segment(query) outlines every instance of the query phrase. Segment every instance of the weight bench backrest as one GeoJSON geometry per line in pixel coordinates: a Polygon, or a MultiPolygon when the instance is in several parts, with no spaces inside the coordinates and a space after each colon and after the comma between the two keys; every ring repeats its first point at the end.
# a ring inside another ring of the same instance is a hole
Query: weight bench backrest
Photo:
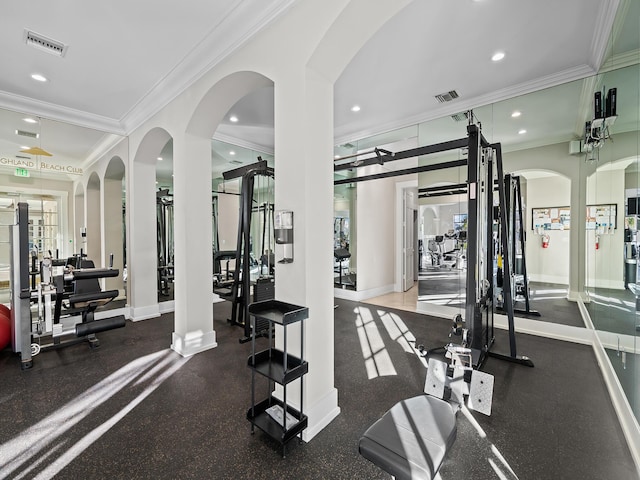
{"type": "MultiPolygon", "coordinates": [[[[119,294],[118,290],[114,290],[102,291],[98,278],[90,278],[88,279],[78,279],[74,280],[74,291],[69,297],[69,302],[73,308],[86,308],[92,305],[95,307],[104,305],[110,302],[119,294]]],[[[93,260],[81,260],[81,268],[95,268],[93,260]]]]}
{"type": "MultiPolygon", "coordinates": [[[[98,278],[93,278],[91,279],[83,279],[74,281],[74,294],[83,294],[100,292],[101,290],[100,284],[98,278]]],[[[81,264],[81,268],[95,268],[95,263],[91,260],[82,259],[81,264]]]]}

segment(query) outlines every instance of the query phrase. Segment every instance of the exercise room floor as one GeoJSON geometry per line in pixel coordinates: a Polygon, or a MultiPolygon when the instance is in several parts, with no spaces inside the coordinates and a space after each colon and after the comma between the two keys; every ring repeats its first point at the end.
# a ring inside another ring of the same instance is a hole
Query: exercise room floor
{"type": "MultiPolygon", "coordinates": [[[[218,347],[184,360],[168,348],[174,321],[171,314],[98,334],[102,346],[93,352],[83,344],[38,355],[33,370],[20,371],[18,358],[8,350],[0,352],[0,478],[113,479],[385,479],[391,478],[358,454],[357,443],[361,433],[398,400],[421,394],[427,370],[411,348],[415,338],[429,348],[443,345],[448,339],[449,321],[394,309],[335,299],[335,379],[341,414],[308,444],[290,443],[286,458],[281,458],[279,447],[259,432],[252,436],[245,416],[250,400],[250,372],[245,363],[251,345],[237,343],[243,332],[225,322],[231,310],[228,301],[213,305],[218,347]],[[367,345],[377,341],[378,349],[373,357],[368,354],[367,345]]],[[[591,347],[518,334],[519,351],[534,359],[534,369],[490,358],[483,369],[496,376],[492,417],[473,413],[474,422],[458,413],[458,436],[441,469],[441,479],[638,479],[637,474],[591,347]]],[[[496,350],[504,351],[508,343],[503,331],[497,331],[496,350]]]]}

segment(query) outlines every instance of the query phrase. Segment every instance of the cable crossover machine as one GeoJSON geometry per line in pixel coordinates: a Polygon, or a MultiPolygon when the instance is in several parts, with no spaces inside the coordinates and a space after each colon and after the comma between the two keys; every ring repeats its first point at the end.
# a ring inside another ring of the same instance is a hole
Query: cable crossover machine
{"type": "Polygon", "coordinates": [[[464,321],[472,354],[473,367],[479,368],[489,356],[532,367],[533,363],[528,357],[517,354],[514,320],[514,263],[511,233],[515,224],[515,217],[510,221],[509,214],[513,215],[513,210],[509,206],[514,198],[510,185],[508,194],[504,175],[501,144],[488,142],[481,133],[480,123],[473,121],[473,113],[469,111],[469,123],[467,127],[467,137],[393,153],[379,149],[374,150],[375,156],[342,163],[337,159],[333,171],[351,170],[378,164],[382,165],[398,160],[462,149],[468,150],[467,158],[342,179],[334,181],[334,185],[345,184],[466,166],[467,172],[466,192],[468,204],[466,289],[464,321]],[[502,306],[508,321],[509,354],[502,354],[491,351],[494,343],[495,277],[494,266],[497,262],[498,251],[502,253],[502,306]],[[494,185],[497,185],[499,205],[497,222],[500,230],[498,248],[494,248],[494,185]]]}
{"type": "Polygon", "coordinates": [[[231,289],[232,312],[229,322],[244,328],[244,334],[239,343],[250,341],[252,335],[263,336],[268,335],[269,322],[257,322],[253,333],[249,316],[249,306],[251,302],[251,294],[253,290],[253,302],[274,299],[275,295],[274,270],[274,223],[273,189],[274,169],[268,166],[266,161],[258,156],[258,162],[222,173],[224,180],[242,178],[240,199],[237,244],[235,255],[235,267],[231,289]],[[252,213],[261,214],[261,238],[259,243],[260,259],[253,258],[252,213]],[[251,272],[257,268],[259,272],[256,279],[252,281],[251,272]],[[262,188],[256,188],[256,180],[265,184],[262,188]],[[258,196],[266,194],[267,199],[256,199],[256,191],[258,196]]]}

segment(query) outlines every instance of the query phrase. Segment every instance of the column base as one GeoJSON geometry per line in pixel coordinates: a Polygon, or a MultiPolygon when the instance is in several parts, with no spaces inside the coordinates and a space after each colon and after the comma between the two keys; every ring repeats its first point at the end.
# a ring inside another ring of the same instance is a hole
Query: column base
{"type": "Polygon", "coordinates": [[[130,314],[131,320],[135,322],[148,319],[159,317],[160,313],[158,303],[153,305],[142,307],[130,307],[130,314]]]}
{"type": "Polygon", "coordinates": [[[217,346],[216,338],[216,334],[214,330],[204,333],[200,331],[192,332],[188,332],[184,337],[175,332],[172,333],[172,340],[171,349],[184,357],[187,357],[215,347],[217,346]]]}
{"type": "Polygon", "coordinates": [[[338,404],[338,392],[336,388],[333,388],[324,396],[318,400],[312,405],[305,409],[304,413],[308,416],[308,427],[302,433],[302,437],[305,442],[309,441],[314,437],[335,419],[340,414],[341,410],[338,404]]]}

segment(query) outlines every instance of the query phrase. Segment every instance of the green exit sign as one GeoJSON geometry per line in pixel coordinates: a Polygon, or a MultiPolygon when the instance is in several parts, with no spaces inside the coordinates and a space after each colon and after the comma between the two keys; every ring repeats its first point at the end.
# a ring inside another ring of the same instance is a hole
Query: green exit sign
{"type": "Polygon", "coordinates": [[[20,177],[30,177],[29,170],[25,168],[16,168],[15,170],[15,174],[13,175],[20,177]]]}

